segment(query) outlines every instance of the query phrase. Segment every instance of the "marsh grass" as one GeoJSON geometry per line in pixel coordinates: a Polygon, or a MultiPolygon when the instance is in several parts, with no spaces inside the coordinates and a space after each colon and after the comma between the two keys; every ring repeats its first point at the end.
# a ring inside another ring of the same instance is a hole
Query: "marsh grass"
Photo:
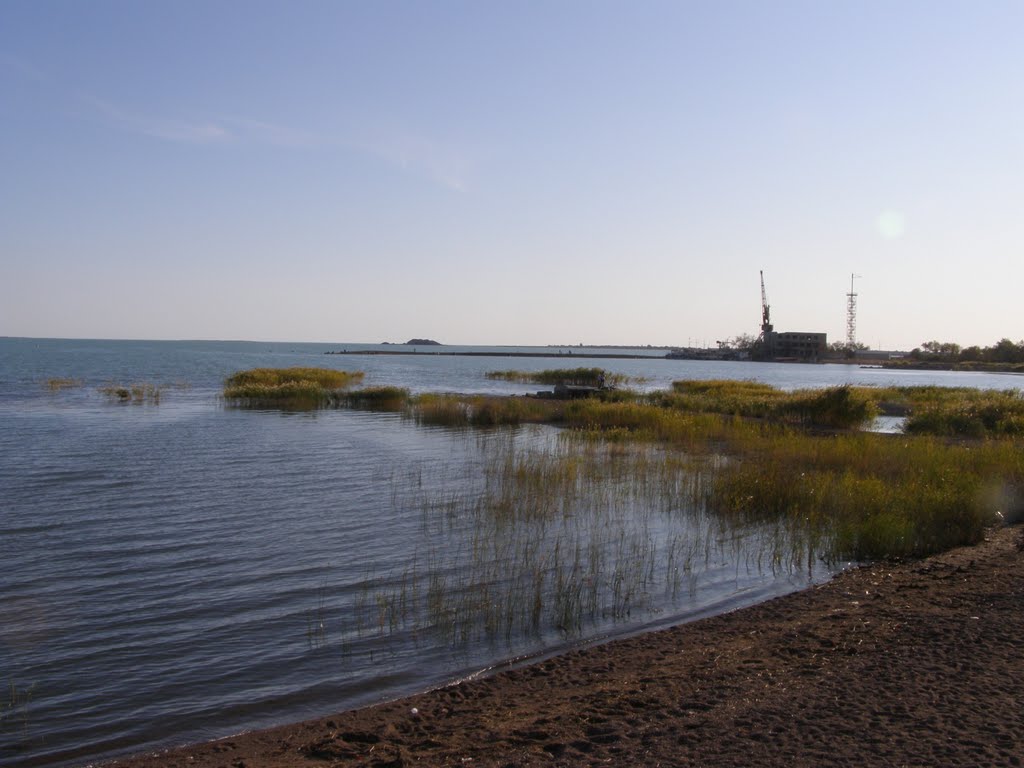
{"type": "Polygon", "coordinates": [[[694,412],[727,414],[749,418],[758,418],[807,427],[831,429],[846,429],[859,427],[871,421],[878,413],[877,399],[862,388],[847,386],[790,392],[786,392],[758,382],[723,380],[687,380],[673,382],[672,392],[655,393],[648,399],[651,403],[662,407],[694,412]]]}
{"type": "MultiPolygon", "coordinates": [[[[897,403],[923,414],[943,414],[947,422],[960,415],[982,426],[929,427],[940,434],[1014,437],[1018,433],[1017,408],[1023,403],[1019,392],[983,392],[929,388],[880,389],[844,387],[786,393],[755,382],[677,382],[672,390],[611,402],[592,399],[568,402],[548,419],[570,428],[566,438],[575,443],[583,461],[588,445],[654,445],[687,455],[721,455],[730,457],[711,474],[708,509],[721,519],[740,524],[782,522],[790,533],[801,529],[800,540],[814,540],[820,556],[830,562],[895,557],[920,557],[958,545],[977,542],[999,512],[987,488],[1024,488],[1024,453],[1009,439],[993,443],[949,442],[916,434],[903,436],[877,435],[849,430],[873,419],[881,402],[897,403]]],[[[496,502],[495,510],[520,508],[515,499],[526,491],[519,487],[496,502]]],[[[473,425],[468,401],[462,401],[461,424],[473,425]]],[[[456,398],[446,404],[453,409],[460,401],[456,398]]],[[[542,488],[558,487],[548,479],[542,488]]],[[[528,508],[543,509],[535,500],[528,508]]]]}
{"type": "Polygon", "coordinates": [[[561,420],[565,405],[561,402],[523,397],[471,396],[427,393],[413,398],[410,403],[409,414],[417,423],[430,426],[463,427],[475,426],[482,427],[505,425],[513,426],[530,423],[553,423],[561,420]]]}
{"type": "Polygon", "coordinates": [[[362,380],[364,373],[312,367],[294,367],[290,368],[260,368],[237,372],[226,379],[223,394],[224,399],[236,405],[252,407],[270,407],[300,409],[310,409],[343,404],[346,389],[362,380]]]}
{"type": "Polygon", "coordinates": [[[506,370],[502,371],[492,371],[485,374],[488,379],[500,380],[524,383],[532,383],[552,385],[561,384],[583,386],[618,386],[630,383],[641,383],[643,379],[636,377],[630,377],[624,374],[610,372],[598,367],[581,367],[570,369],[551,369],[535,371],[506,370]]]}
{"type": "Polygon", "coordinates": [[[986,437],[1019,437],[1024,435],[1024,393],[1018,390],[1000,391],[957,391],[930,402],[918,402],[911,406],[904,430],[911,434],[925,434],[945,436],[986,437]]]}
{"type": "Polygon", "coordinates": [[[872,421],[878,413],[877,403],[858,389],[847,385],[817,390],[799,390],[790,394],[778,404],[774,412],[769,416],[785,421],[794,421],[802,426],[827,429],[847,429],[858,428],[872,421]]]}
{"type": "MultiPolygon", "coordinates": [[[[593,627],[673,608],[698,594],[706,571],[724,562],[758,573],[815,574],[823,562],[834,568],[847,561],[918,557],[980,540],[988,526],[1024,511],[1024,453],[1008,429],[1004,439],[953,440],[929,435],[881,435],[850,429],[869,419],[883,401],[914,412],[993,402],[1010,413],[1020,396],[844,387],[787,393],[751,382],[678,383],[671,392],[563,402],[542,399],[428,394],[408,399],[404,412],[422,425],[492,428],[464,434],[478,441],[479,461],[470,462],[463,477],[439,477],[435,467],[390,478],[392,508],[403,513],[417,510],[423,523],[419,550],[402,572],[368,576],[357,600],[337,612],[350,618],[350,636],[436,638],[454,648],[481,641],[514,644],[524,638],[576,637],[593,627]],[[556,432],[530,423],[561,425],[556,432]]],[[[320,608],[307,619],[307,638],[313,646],[326,642],[320,608]]]]}
{"type": "Polygon", "coordinates": [[[752,381],[728,380],[682,380],[673,382],[671,392],[654,393],[651,397],[651,402],[662,407],[695,412],[719,413],[749,417],[764,417],[770,414],[780,401],[786,399],[786,393],[768,385],[752,381]]]}
{"type": "Polygon", "coordinates": [[[391,386],[376,386],[350,391],[345,396],[345,401],[350,407],[371,410],[399,412],[405,410],[409,403],[411,395],[408,389],[391,386]]]}
{"type": "Polygon", "coordinates": [[[1024,392],[1018,389],[996,390],[983,390],[963,387],[915,386],[911,387],[851,387],[854,392],[873,401],[882,414],[907,416],[904,429],[908,434],[974,438],[995,437],[1016,437],[1024,435],[1024,392]]]}
{"type": "Polygon", "coordinates": [[[97,391],[111,399],[122,403],[145,404],[158,405],[165,390],[164,386],[146,382],[125,385],[112,383],[99,387],[97,391]]]}
{"type": "Polygon", "coordinates": [[[799,530],[753,523],[740,528],[734,520],[724,522],[707,509],[719,464],[729,460],[716,456],[691,456],[650,444],[579,441],[570,433],[541,445],[519,446],[512,431],[496,431],[481,441],[482,473],[471,467],[452,495],[421,487],[418,477],[391,501],[398,510],[419,509],[422,517],[421,550],[403,572],[367,576],[359,596],[345,612],[353,618],[356,635],[419,637],[433,636],[453,648],[476,642],[515,643],[524,638],[577,637],[596,624],[615,624],[696,599],[705,571],[724,560],[755,573],[770,568],[790,571],[817,568],[816,543],[799,530]]]}
{"type": "Polygon", "coordinates": [[[43,385],[51,392],[58,392],[65,389],[79,388],[84,385],[84,381],[81,379],[61,377],[55,377],[44,380],[43,385]]]}

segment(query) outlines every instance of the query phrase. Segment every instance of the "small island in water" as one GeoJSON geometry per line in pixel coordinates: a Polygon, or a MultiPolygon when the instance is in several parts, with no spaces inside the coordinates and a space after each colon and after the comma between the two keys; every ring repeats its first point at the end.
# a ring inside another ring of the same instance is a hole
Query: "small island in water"
{"type": "Polygon", "coordinates": [[[437,340],[427,339],[413,338],[406,342],[405,341],[405,345],[420,346],[442,346],[441,342],[435,341],[437,340]]]}

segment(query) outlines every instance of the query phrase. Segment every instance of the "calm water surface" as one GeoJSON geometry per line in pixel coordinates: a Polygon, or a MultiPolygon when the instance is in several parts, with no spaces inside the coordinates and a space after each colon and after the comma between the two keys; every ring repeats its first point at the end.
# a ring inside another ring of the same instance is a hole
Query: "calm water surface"
{"type": "Polygon", "coordinates": [[[443,684],[502,664],[755,602],[828,577],[825,567],[768,567],[757,532],[723,532],[696,513],[645,508],[629,498],[606,510],[593,498],[551,522],[499,529],[476,502],[487,489],[487,467],[498,457],[549,450],[558,443],[555,429],[535,428],[482,434],[419,427],[397,416],[343,410],[304,414],[226,409],[217,397],[224,376],[254,366],[316,365],[366,371],[365,385],[394,384],[419,392],[523,393],[538,387],[487,380],[486,371],[596,365],[643,379],[652,390],[681,378],[755,378],[787,389],[850,383],[963,385],[990,388],[1019,387],[1019,378],[995,375],[881,371],[840,365],[807,366],[686,361],[396,356],[325,356],[323,352],[376,346],[224,342],[130,342],[0,339],[0,762],[6,765],[78,765],[132,752],[189,742],[349,708],[443,684]],[[638,552],[660,573],[679,542],[693,542],[683,579],[652,577],[630,601],[602,593],[608,604],[577,627],[544,620],[529,627],[513,622],[473,623],[462,609],[480,605],[480,580],[487,580],[491,604],[522,586],[524,561],[556,569],[559,555],[537,541],[569,543],[616,571],[638,552]],[[167,385],[158,404],[126,405],[110,401],[97,387],[138,382],[167,385]],[[42,384],[53,376],[77,380],[79,385],[52,392],[42,384]]]}

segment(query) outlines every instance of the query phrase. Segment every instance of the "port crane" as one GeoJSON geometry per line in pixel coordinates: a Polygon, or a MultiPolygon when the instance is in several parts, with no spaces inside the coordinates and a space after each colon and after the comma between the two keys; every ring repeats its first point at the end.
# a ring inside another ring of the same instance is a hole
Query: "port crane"
{"type": "Polygon", "coordinates": [[[773,327],[770,321],[770,307],[768,303],[763,274],[763,269],[760,273],[762,308],[762,322],[761,326],[762,338],[766,334],[772,332],[773,327]]]}

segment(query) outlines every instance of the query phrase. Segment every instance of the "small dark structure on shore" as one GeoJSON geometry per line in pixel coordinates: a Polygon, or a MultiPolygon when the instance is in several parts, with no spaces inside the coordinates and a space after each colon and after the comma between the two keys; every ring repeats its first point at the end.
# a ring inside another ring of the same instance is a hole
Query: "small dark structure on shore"
{"type": "Polygon", "coordinates": [[[536,393],[535,397],[545,399],[572,400],[577,399],[581,399],[595,396],[608,389],[607,387],[599,386],[569,385],[569,384],[555,384],[554,390],[541,391],[536,393]]]}

